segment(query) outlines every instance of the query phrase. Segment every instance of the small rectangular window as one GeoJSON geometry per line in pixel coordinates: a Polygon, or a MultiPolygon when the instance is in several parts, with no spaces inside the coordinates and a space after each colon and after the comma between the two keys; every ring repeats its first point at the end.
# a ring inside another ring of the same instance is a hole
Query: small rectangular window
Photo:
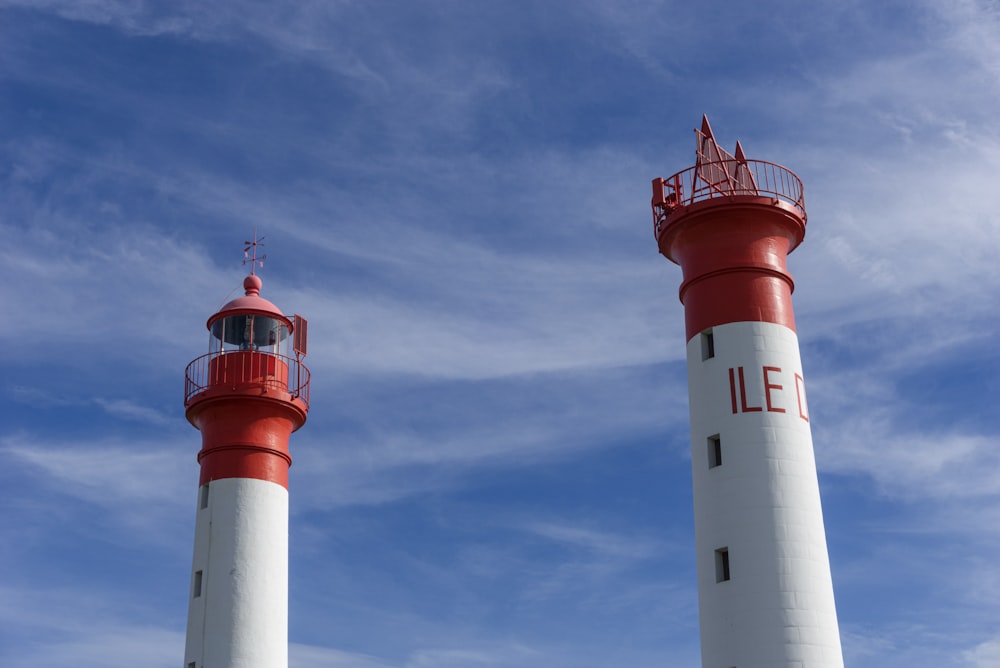
{"type": "Polygon", "coordinates": [[[193,597],[196,598],[201,596],[202,591],[203,571],[200,570],[195,572],[194,576],[193,591],[193,597]]]}
{"type": "Polygon", "coordinates": [[[710,329],[705,331],[701,335],[701,339],[702,357],[703,361],[715,357],[715,347],[713,330],[710,329]]]}
{"type": "Polygon", "coordinates": [[[207,483],[201,487],[199,493],[199,505],[200,509],[204,509],[208,507],[209,493],[209,484],[207,483]]]}
{"type": "Polygon", "coordinates": [[[707,438],[709,468],[714,468],[721,465],[722,463],[721,441],[720,436],[717,434],[707,438]]]}
{"type": "Polygon", "coordinates": [[[196,663],[197,662],[190,662],[187,664],[187,668],[197,668],[196,663]]]}
{"type": "Polygon", "coordinates": [[[716,578],[719,583],[730,580],[730,564],[728,548],[720,548],[715,551],[716,578]]]}

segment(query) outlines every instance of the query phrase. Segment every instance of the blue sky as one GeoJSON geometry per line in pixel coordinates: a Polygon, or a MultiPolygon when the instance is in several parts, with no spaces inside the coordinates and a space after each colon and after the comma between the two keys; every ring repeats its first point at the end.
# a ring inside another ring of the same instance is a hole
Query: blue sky
{"type": "Polygon", "coordinates": [[[290,663],[297,668],[699,666],[680,271],[657,254],[649,209],[650,181],[694,164],[694,129],[707,112],[722,146],[786,165],[803,177],[810,218],[806,241],[789,259],[846,662],[853,668],[1000,666],[1000,436],[997,425],[1000,174],[1000,10],[990,1],[671,2],[639,1],[218,2],[119,0],[0,0],[0,303],[9,314],[2,341],[0,456],[0,661],[5,667],[178,666],[182,658],[201,436],[184,420],[181,394],[185,364],[208,350],[204,322],[242,283],[241,244],[257,228],[266,238],[263,297],[309,318],[313,410],[291,445],[290,663]]]}

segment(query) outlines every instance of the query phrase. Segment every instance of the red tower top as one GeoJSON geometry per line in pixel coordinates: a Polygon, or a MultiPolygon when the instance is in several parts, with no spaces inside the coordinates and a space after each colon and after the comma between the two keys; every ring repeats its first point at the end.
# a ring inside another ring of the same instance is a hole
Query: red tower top
{"type": "Polygon", "coordinates": [[[209,352],[188,364],[185,376],[185,403],[187,419],[203,433],[203,447],[197,458],[202,466],[202,484],[218,478],[241,477],[269,480],[287,486],[287,472],[291,459],[288,449],[288,435],[305,424],[308,412],[310,372],[302,362],[306,349],[307,320],[297,315],[290,320],[273,303],[259,296],[263,281],[252,273],[244,281],[245,295],[229,302],[208,319],[209,352]]]}
{"type": "Polygon", "coordinates": [[[739,142],[733,155],[718,146],[705,115],[701,129],[696,131],[696,164],[668,178],[654,178],[652,204],[655,237],[661,254],[682,267],[683,279],[678,296],[685,307],[687,340],[714,325],[743,321],[773,322],[795,329],[791,299],[794,283],[786,265],[786,257],[805,237],[806,214],[801,180],[787,168],[769,162],[747,159],[739,142]]]}
{"type": "Polygon", "coordinates": [[[209,320],[209,328],[211,328],[211,323],[229,312],[250,312],[267,316],[275,316],[279,318],[285,318],[281,311],[271,302],[258,296],[263,282],[256,274],[251,274],[244,279],[243,285],[245,292],[245,296],[237,298],[227,303],[215,314],[209,320]]]}

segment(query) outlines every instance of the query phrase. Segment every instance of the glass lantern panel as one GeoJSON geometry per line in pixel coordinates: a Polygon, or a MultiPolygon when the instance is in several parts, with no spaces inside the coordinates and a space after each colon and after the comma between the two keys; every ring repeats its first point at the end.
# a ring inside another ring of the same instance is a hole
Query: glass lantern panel
{"type": "Polygon", "coordinates": [[[221,352],[254,350],[287,356],[290,343],[288,328],[284,322],[274,318],[244,314],[225,317],[213,323],[211,329],[210,352],[221,352]]]}

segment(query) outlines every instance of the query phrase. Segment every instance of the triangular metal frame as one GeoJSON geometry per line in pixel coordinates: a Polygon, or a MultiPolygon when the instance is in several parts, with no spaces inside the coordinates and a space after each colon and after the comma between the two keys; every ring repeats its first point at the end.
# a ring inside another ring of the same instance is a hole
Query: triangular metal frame
{"type": "Polygon", "coordinates": [[[745,194],[752,194],[756,195],[758,191],[754,177],[748,166],[741,144],[737,142],[735,156],[718,145],[708,120],[707,115],[703,115],[701,130],[695,129],[696,139],[695,191],[699,190],[698,181],[702,182],[711,190],[722,195],[745,194]]]}

